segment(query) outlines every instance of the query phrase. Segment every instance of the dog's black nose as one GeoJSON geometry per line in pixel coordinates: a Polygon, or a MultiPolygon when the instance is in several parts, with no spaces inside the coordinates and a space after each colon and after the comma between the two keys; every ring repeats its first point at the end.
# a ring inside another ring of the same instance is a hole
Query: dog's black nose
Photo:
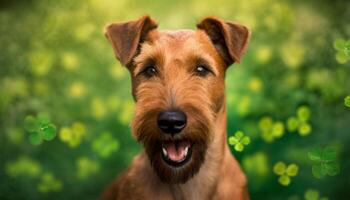
{"type": "Polygon", "coordinates": [[[158,127],[165,133],[175,134],[180,132],[186,125],[187,118],[186,117],[185,113],[181,112],[183,111],[175,110],[166,110],[159,113],[157,121],[158,123],[158,127]]]}

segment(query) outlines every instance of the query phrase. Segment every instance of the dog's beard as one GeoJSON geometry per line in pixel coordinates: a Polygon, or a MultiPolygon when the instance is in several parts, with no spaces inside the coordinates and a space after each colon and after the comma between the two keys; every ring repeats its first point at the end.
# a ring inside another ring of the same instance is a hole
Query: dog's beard
{"type": "Polygon", "coordinates": [[[133,124],[133,130],[139,142],[143,144],[151,165],[160,179],[166,183],[184,183],[194,176],[197,173],[204,162],[207,148],[210,138],[210,134],[211,120],[205,117],[200,111],[193,107],[187,109],[194,119],[180,134],[173,137],[160,131],[157,126],[156,117],[160,110],[156,109],[151,111],[149,110],[135,117],[133,124]],[[172,166],[165,162],[162,152],[162,142],[170,138],[175,140],[179,138],[188,140],[191,144],[191,156],[187,162],[180,166],[172,166]]]}
{"type": "Polygon", "coordinates": [[[144,143],[145,148],[151,164],[157,174],[162,181],[168,183],[184,183],[196,174],[199,170],[204,161],[207,145],[205,141],[193,140],[188,138],[192,143],[191,151],[191,156],[189,161],[183,165],[177,167],[171,166],[164,161],[163,156],[161,151],[162,147],[162,140],[157,140],[151,141],[147,143],[144,143]]]}

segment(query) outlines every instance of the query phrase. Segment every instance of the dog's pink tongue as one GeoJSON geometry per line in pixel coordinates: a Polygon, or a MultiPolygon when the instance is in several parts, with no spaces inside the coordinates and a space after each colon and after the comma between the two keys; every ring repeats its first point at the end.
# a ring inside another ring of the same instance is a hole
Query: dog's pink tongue
{"type": "Polygon", "coordinates": [[[186,152],[185,151],[186,147],[189,146],[189,142],[187,141],[182,141],[178,142],[168,142],[163,144],[163,147],[166,149],[168,157],[169,158],[173,161],[181,161],[184,157],[186,152]]]}

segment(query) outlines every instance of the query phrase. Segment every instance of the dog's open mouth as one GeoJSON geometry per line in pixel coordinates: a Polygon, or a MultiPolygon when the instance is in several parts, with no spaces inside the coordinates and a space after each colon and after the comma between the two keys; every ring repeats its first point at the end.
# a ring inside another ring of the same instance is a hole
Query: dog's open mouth
{"type": "Polygon", "coordinates": [[[184,139],[182,140],[175,140],[163,141],[162,144],[162,153],[164,161],[168,164],[175,167],[183,165],[190,159],[192,152],[192,145],[190,141],[184,139]]]}

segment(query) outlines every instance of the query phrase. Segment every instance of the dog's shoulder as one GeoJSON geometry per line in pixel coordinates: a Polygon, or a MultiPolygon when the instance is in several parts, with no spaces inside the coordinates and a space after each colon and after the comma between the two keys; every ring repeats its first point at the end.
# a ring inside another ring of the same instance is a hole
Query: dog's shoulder
{"type": "Polygon", "coordinates": [[[148,178],[147,176],[144,164],[146,159],[144,155],[140,154],[134,158],[131,165],[110,184],[105,190],[102,195],[100,199],[103,200],[108,200],[131,199],[136,200],[141,199],[151,199],[147,197],[151,196],[150,195],[145,184],[148,178]]]}
{"type": "Polygon", "coordinates": [[[244,173],[240,167],[236,159],[228,152],[226,152],[225,156],[224,165],[222,166],[222,170],[221,174],[223,174],[220,179],[217,186],[216,191],[212,199],[216,200],[216,199],[220,200],[225,199],[232,199],[232,197],[235,197],[235,199],[244,200],[250,200],[247,185],[247,179],[244,173]]]}
{"type": "Polygon", "coordinates": [[[105,190],[102,195],[100,199],[103,200],[110,200],[125,199],[125,197],[129,197],[131,196],[135,197],[140,195],[134,195],[138,193],[138,188],[136,184],[137,182],[134,181],[134,177],[131,172],[130,168],[129,168],[117,177],[105,190]]]}

